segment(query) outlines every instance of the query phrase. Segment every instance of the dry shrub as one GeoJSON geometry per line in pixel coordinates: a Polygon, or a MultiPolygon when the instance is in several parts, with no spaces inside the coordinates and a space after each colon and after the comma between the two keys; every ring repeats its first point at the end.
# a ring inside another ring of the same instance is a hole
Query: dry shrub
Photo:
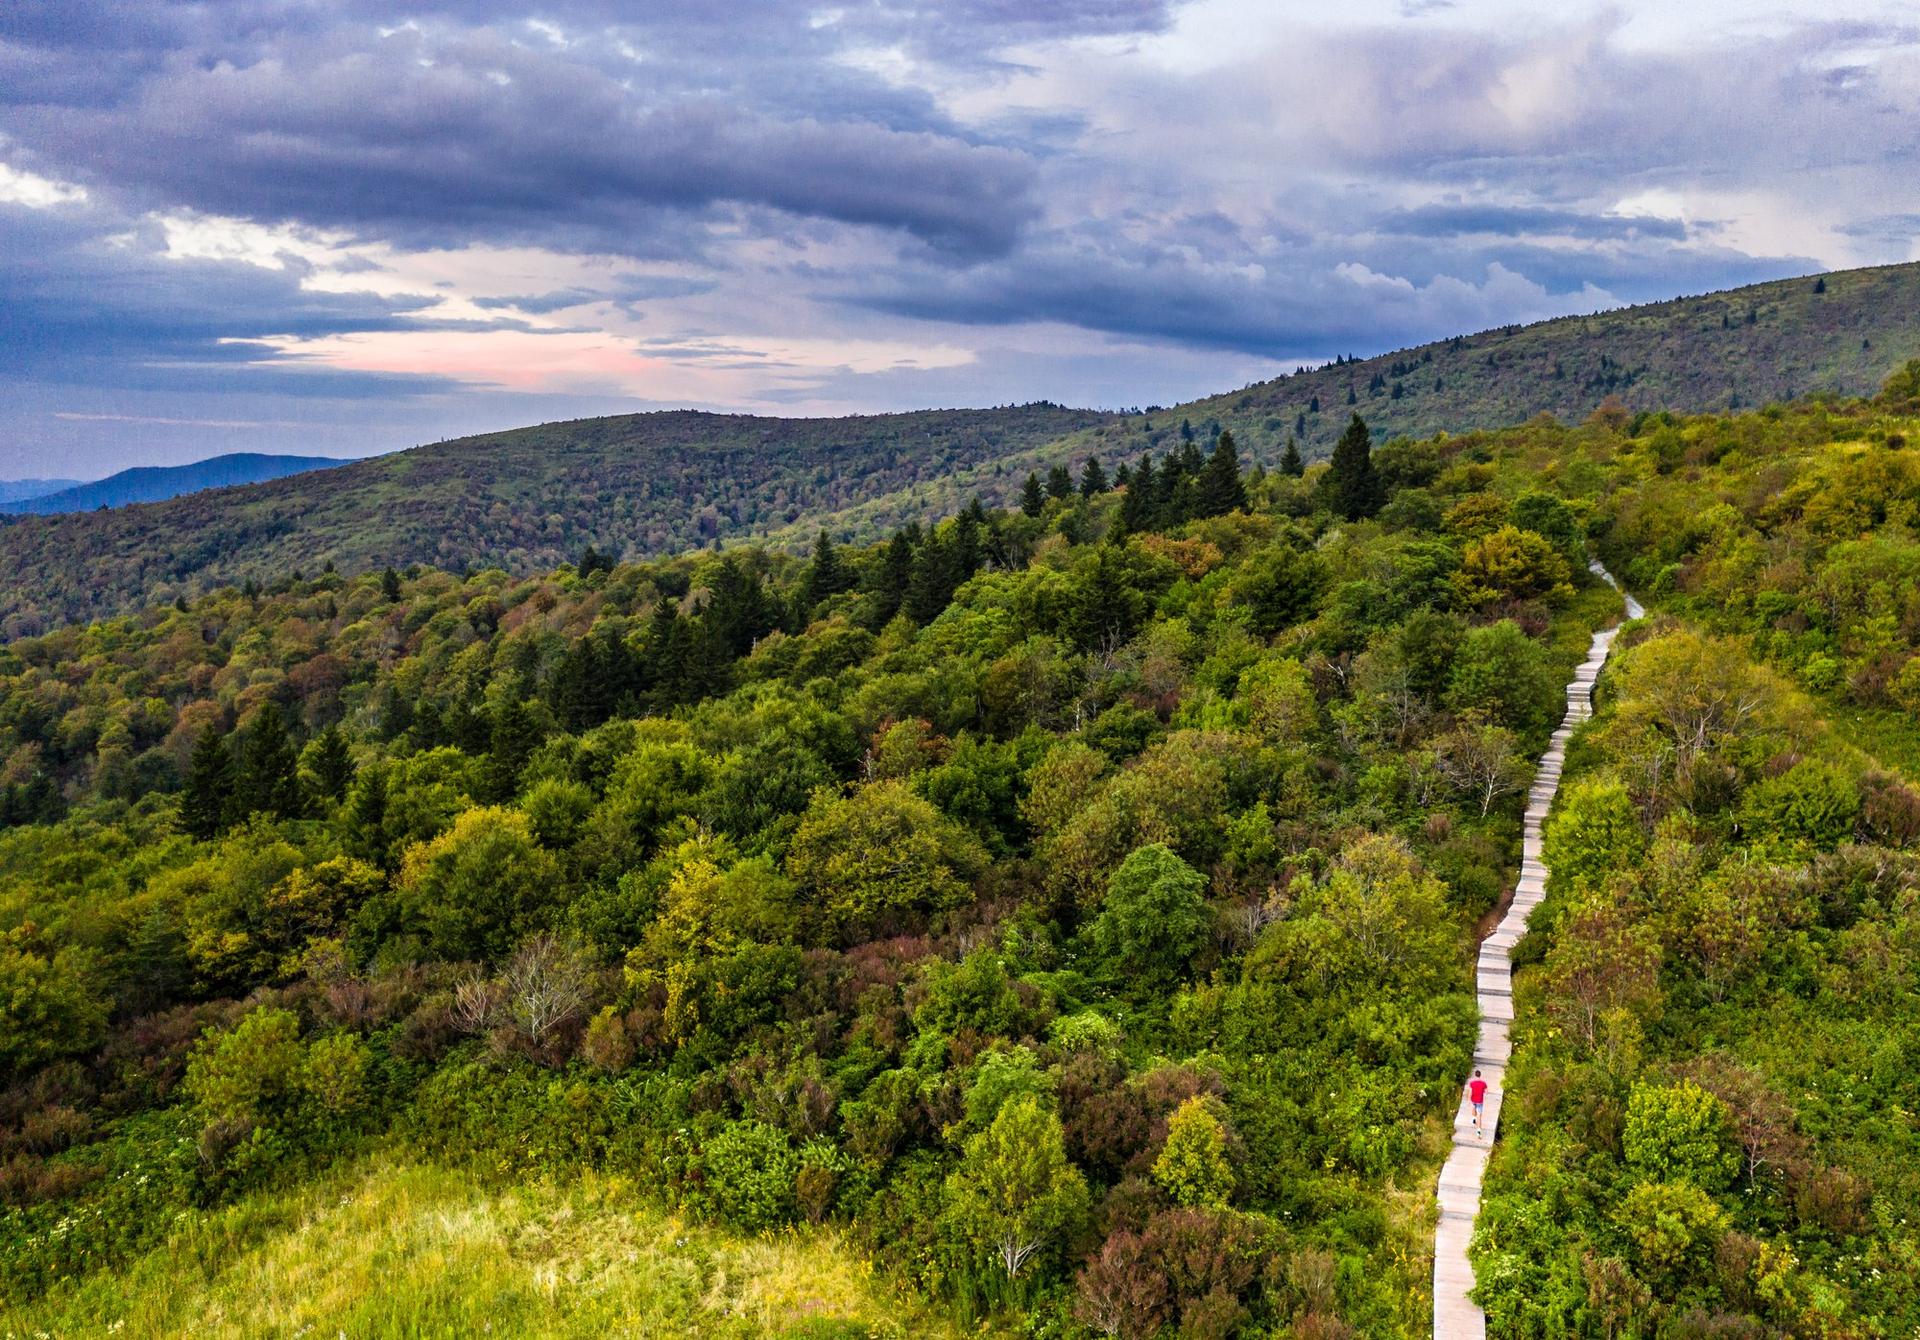
{"type": "Polygon", "coordinates": [[[1855,1236],[1866,1232],[1869,1226],[1868,1208],[1870,1200],[1870,1188],[1864,1180],[1844,1168],[1830,1165],[1815,1172],[1802,1183],[1796,1196],[1796,1212],[1802,1221],[1839,1236],[1855,1236]]]}
{"type": "Polygon", "coordinates": [[[86,1113],[64,1105],[54,1104],[42,1108],[28,1115],[21,1124],[19,1142],[29,1152],[43,1156],[59,1152],[83,1141],[92,1130],[92,1121],[86,1113]]]}
{"type": "Polygon", "coordinates": [[[0,1206],[25,1206],[71,1196],[104,1176],[104,1167],[66,1162],[52,1163],[20,1154],[0,1163],[0,1206]]]}
{"type": "Polygon", "coordinates": [[[1076,1282],[1075,1318],[1100,1334],[1123,1340],[1142,1340],[1158,1331],[1168,1318],[1170,1303],[1168,1283],[1143,1236],[1125,1230],[1109,1237],[1081,1271],[1076,1282]]]}
{"type": "Polygon", "coordinates": [[[412,1062],[433,1063],[451,1049],[463,1030],[455,1020],[452,997],[444,994],[424,1001],[404,1019],[392,1043],[392,1050],[398,1058],[412,1062]]]}
{"type": "Polygon", "coordinates": [[[801,1166],[795,1174],[795,1195],[799,1208],[809,1223],[818,1224],[825,1219],[831,1208],[837,1177],[831,1168],[816,1166],[801,1166]]]}
{"type": "Polygon", "coordinates": [[[595,1068],[611,1073],[623,1071],[631,1065],[635,1057],[636,1047],[625,1016],[607,1006],[589,1024],[580,1046],[580,1056],[595,1068]]]}

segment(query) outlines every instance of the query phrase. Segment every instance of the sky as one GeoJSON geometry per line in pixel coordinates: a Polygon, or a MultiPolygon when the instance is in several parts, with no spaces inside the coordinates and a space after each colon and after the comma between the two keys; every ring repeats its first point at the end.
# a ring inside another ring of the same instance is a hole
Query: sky
{"type": "Polygon", "coordinates": [[[1116,407],[1178,402],[1344,354],[1377,353],[1457,333],[1828,269],[1920,259],[1920,13],[1904,0],[1835,0],[1794,5],[1636,0],[1600,6],[1480,0],[1350,0],[1337,6],[1231,0],[418,0],[7,0],[0,8],[0,477],[81,477],[244,450],[357,456],[522,423],[673,407],[813,415],[1035,401],[1116,407]]]}

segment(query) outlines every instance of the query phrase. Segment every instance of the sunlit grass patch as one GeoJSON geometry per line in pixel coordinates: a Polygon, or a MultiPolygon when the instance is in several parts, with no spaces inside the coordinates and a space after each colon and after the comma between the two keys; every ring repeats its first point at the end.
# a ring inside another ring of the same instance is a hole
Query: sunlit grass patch
{"type": "Polygon", "coordinates": [[[565,1184],[491,1189],[448,1169],[387,1157],[365,1161],[299,1191],[254,1197],[221,1211],[184,1216],[165,1245],[122,1272],[104,1273],[0,1319],[0,1337],[93,1335],[228,1337],[707,1336],[895,1336],[944,1335],[946,1326],[892,1287],[863,1256],[829,1231],[796,1231],[751,1240],[688,1224],[652,1205],[640,1189],[618,1179],[587,1175],[565,1184]]]}

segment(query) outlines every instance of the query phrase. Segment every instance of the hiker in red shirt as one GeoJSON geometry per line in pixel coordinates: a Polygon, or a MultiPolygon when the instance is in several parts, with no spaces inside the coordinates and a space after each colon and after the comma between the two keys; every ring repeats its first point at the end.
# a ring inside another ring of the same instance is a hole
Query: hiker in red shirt
{"type": "Polygon", "coordinates": [[[1473,1108],[1473,1124],[1476,1130],[1481,1129],[1485,1098],[1489,1083],[1481,1076],[1481,1071],[1476,1069],[1467,1087],[1467,1094],[1473,1108]]]}

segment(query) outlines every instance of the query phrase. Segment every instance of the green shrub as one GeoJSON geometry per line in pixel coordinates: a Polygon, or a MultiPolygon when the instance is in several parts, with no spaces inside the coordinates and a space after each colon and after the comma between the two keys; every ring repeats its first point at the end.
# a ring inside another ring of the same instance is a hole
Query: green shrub
{"type": "Polygon", "coordinates": [[[1724,1103],[1691,1080],[1671,1085],[1635,1083],[1629,1098],[1624,1137],[1624,1155],[1628,1166],[1647,1179],[1664,1182],[1685,1182],[1713,1194],[1729,1186],[1740,1167],[1739,1153],[1734,1143],[1730,1116],[1724,1103]]]}
{"type": "Polygon", "coordinates": [[[746,1120],[733,1122],[702,1143],[685,1186],[684,1198],[692,1209],[752,1231],[792,1221],[797,1208],[795,1178],[801,1161],[783,1132],[760,1121],[746,1120]]]}
{"type": "Polygon", "coordinates": [[[1184,1101],[1170,1118],[1166,1140],[1152,1167],[1152,1177],[1175,1203],[1188,1207],[1225,1208],[1233,1193],[1235,1176],[1226,1154],[1226,1132],[1210,1101],[1197,1095],[1184,1101]]]}
{"type": "Polygon", "coordinates": [[[1799,762],[1780,776],[1763,780],[1747,790],[1738,812],[1741,831],[1757,841],[1775,840],[1828,850],[1852,835],[1862,806],[1859,791],[1852,777],[1833,765],[1810,759],[1799,762]]]}

